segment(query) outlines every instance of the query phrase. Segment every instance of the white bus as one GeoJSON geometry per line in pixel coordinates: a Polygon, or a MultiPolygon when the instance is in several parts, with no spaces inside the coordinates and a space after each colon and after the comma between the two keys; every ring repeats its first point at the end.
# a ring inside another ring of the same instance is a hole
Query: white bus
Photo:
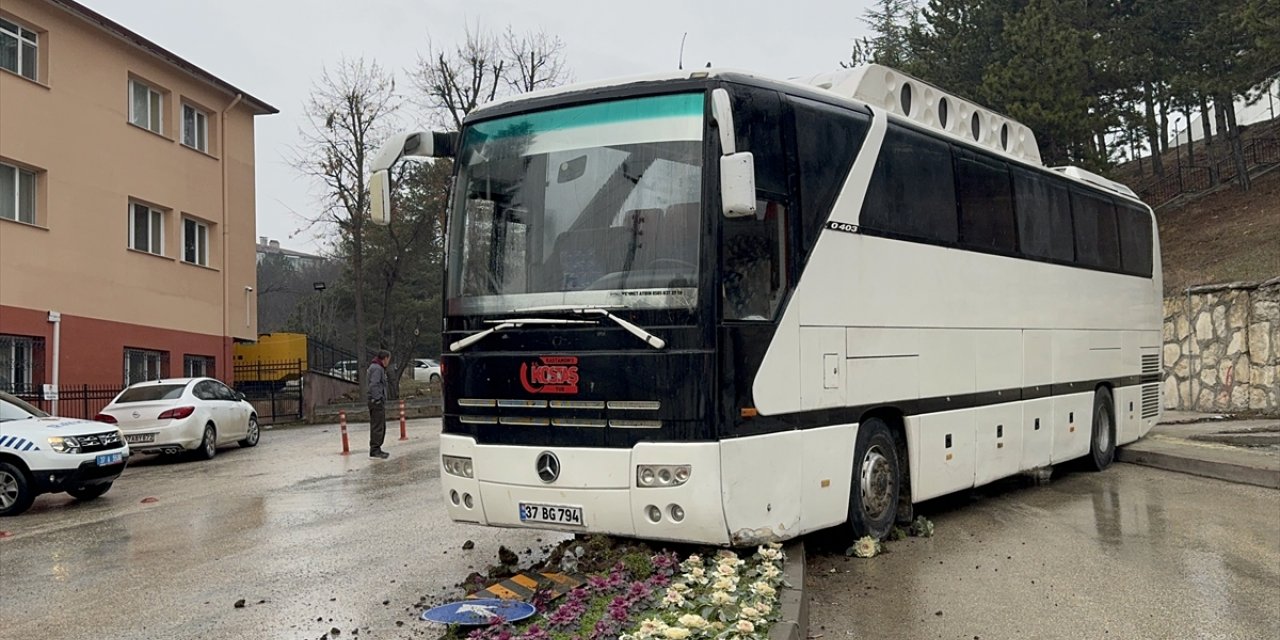
{"type": "Polygon", "coordinates": [[[494,103],[470,114],[460,133],[405,133],[387,142],[373,168],[374,218],[389,217],[388,169],[402,157],[456,157],[445,280],[442,481],[448,513],[455,521],[742,546],[844,525],[855,535],[883,536],[920,501],[1079,457],[1101,470],[1112,462],[1116,446],[1143,436],[1160,417],[1161,271],[1153,213],[1125,187],[1079,169],[1043,167],[1033,133],[1019,123],[888,68],[872,65],[796,82],[773,81],[742,73],[705,70],[550,90],[494,103]]]}

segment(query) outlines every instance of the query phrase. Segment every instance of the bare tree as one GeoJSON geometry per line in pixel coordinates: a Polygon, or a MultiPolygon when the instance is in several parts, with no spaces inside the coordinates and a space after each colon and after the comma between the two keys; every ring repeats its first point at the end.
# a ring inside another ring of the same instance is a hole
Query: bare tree
{"type": "Polygon", "coordinates": [[[570,82],[572,77],[566,65],[564,55],[565,43],[557,36],[548,34],[542,30],[517,34],[509,25],[501,42],[502,53],[509,63],[507,80],[508,86],[518,94],[556,86],[570,82]]]}
{"type": "Polygon", "coordinates": [[[458,131],[467,114],[498,96],[557,86],[571,80],[571,76],[564,59],[565,44],[559,37],[540,31],[518,34],[509,26],[501,38],[496,37],[479,24],[465,29],[465,40],[451,51],[439,50],[430,45],[426,54],[419,56],[416,66],[410,73],[424,108],[440,124],[458,131]]]}
{"type": "Polygon", "coordinates": [[[367,359],[364,294],[364,249],[369,207],[368,169],[377,147],[388,133],[396,129],[395,116],[400,104],[395,94],[394,77],[375,62],[343,58],[334,69],[326,69],[315,83],[304,106],[307,122],[301,129],[302,144],[295,154],[294,164],[301,172],[314,178],[323,186],[321,215],[311,222],[336,224],[350,242],[350,266],[353,273],[357,356],[360,362],[359,379],[362,390],[368,387],[364,365],[367,359]]]}
{"type": "Polygon", "coordinates": [[[423,106],[444,124],[458,131],[465,116],[480,105],[495,98],[503,84],[507,63],[494,36],[478,24],[473,28],[466,28],[464,41],[451,51],[439,50],[429,43],[427,55],[419,55],[416,69],[412,74],[415,85],[424,100],[423,106]]]}

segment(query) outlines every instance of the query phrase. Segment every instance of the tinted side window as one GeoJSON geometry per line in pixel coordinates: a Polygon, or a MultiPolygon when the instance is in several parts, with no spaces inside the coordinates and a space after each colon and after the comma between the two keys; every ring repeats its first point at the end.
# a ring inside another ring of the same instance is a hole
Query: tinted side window
{"type": "Polygon", "coordinates": [[[777,92],[734,84],[730,90],[736,137],[737,150],[753,153],[757,190],[778,194],[787,194],[785,157],[781,137],[782,104],[777,92]]]}
{"type": "Polygon", "coordinates": [[[864,141],[869,125],[868,116],[805,99],[792,96],[788,98],[794,113],[797,160],[799,177],[802,242],[807,254],[830,215],[835,200],[842,188],[852,165],[864,141]]]}
{"type": "Polygon", "coordinates": [[[944,142],[891,124],[888,131],[869,185],[860,220],[860,227],[869,232],[939,243],[954,244],[958,238],[955,190],[950,146],[944,142]]]}
{"type": "Polygon", "coordinates": [[[205,381],[197,383],[193,388],[192,393],[198,399],[207,401],[218,400],[218,396],[213,387],[212,383],[205,381]]]}
{"type": "Polygon", "coordinates": [[[1084,266],[1120,270],[1119,244],[1117,235],[1115,207],[1111,201],[1087,195],[1073,191],[1071,196],[1078,263],[1084,266]]]}
{"type": "Polygon", "coordinates": [[[1017,239],[1014,219],[1012,190],[1008,167],[1002,162],[986,159],[962,150],[956,150],[956,186],[960,211],[960,241],[964,246],[983,251],[1014,252],[1017,248],[1017,239]]]}
{"type": "Polygon", "coordinates": [[[1074,261],[1074,240],[1069,193],[1066,187],[1053,180],[1025,171],[1014,169],[1013,176],[1019,242],[1022,253],[1030,257],[1066,261],[1074,261]]]}
{"type": "Polygon", "coordinates": [[[1152,276],[1153,235],[1150,216],[1145,210],[1123,204],[1118,207],[1117,212],[1120,245],[1123,270],[1127,273],[1147,277],[1152,276]]]}

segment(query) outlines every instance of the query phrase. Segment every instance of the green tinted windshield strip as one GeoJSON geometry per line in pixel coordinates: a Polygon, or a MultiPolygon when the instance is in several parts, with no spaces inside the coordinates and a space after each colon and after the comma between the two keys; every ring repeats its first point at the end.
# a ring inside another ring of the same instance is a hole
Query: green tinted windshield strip
{"type": "Polygon", "coordinates": [[[653,119],[702,117],[704,110],[704,95],[700,93],[687,93],[604,102],[514,116],[472,125],[468,133],[468,143],[475,143],[474,137],[491,139],[564,129],[653,119]]]}

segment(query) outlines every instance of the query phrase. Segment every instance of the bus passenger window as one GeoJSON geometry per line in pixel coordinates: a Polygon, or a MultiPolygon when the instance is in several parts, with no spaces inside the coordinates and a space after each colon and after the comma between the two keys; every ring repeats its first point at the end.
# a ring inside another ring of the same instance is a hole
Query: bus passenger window
{"type": "Polygon", "coordinates": [[[786,277],[786,207],[780,203],[764,200],[757,200],[757,217],[725,220],[723,232],[722,269],[724,305],[725,320],[766,321],[774,318],[787,288],[786,277]]]}

